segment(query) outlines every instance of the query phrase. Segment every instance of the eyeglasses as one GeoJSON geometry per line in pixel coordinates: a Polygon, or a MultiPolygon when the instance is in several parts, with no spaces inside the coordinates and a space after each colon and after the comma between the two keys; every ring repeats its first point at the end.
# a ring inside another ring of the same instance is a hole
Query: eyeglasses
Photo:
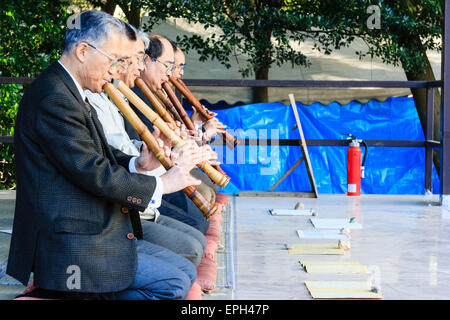
{"type": "MultiPolygon", "coordinates": [[[[146,56],[145,54],[141,56],[136,55],[137,65],[145,65],[146,61],[146,56]]],[[[134,62],[130,60],[129,64],[126,66],[128,67],[132,65],[133,63],[134,62]]]]}
{"type": "Polygon", "coordinates": [[[171,65],[167,65],[167,64],[162,62],[157,59],[153,58],[152,61],[154,62],[158,62],[165,66],[167,70],[167,72],[172,72],[176,70],[176,65],[172,64],[171,65]]]}
{"type": "Polygon", "coordinates": [[[180,64],[175,67],[180,69],[180,71],[185,70],[186,66],[186,64],[180,64]]]}
{"type": "Polygon", "coordinates": [[[114,69],[121,68],[125,71],[128,67],[129,66],[124,59],[116,59],[112,57],[112,56],[101,50],[97,48],[93,45],[87,42],[84,42],[88,45],[108,58],[113,61],[109,68],[114,69]]]}
{"type": "Polygon", "coordinates": [[[144,65],[146,60],[146,54],[141,55],[143,56],[137,57],[137,63],[140,64],[144,65]]]}

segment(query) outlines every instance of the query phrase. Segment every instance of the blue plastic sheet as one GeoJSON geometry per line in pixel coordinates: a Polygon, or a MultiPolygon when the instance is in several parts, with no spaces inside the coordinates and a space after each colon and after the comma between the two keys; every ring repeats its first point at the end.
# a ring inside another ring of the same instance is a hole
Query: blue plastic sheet
{"type": "MultiPolygon", "coordinates": [[[[297,102],[297,107],[305,139],[344,139],[351,133],[359,139],[368,140],[425,140],[413,99],[409,97],[392,97],[383,102],[373,100],[365,104],[354,102],[344,105],[333,103],[326,105],[315,103],[307,106],[297,102]]],[[[231,177],[231,181],[223,192],[237,193],[241,191],[268,191],[302,156],[300,147],[284,146],[239,146],[233,150],[213,144],[213,148],[218,154],[224,170],[231,177]]],[[[369,147],[365,165],[365,177],[361,183],[361,194],[424,194],[425,168],[425,149],[408,147],[369,147]]],[[[262,103],[217,110],[219,120],[227,126],[237,138],[262,139],[271,139],[272,144],[279,139],[300,139],[298,129],[292,129],[296,123],[292,107],[281,103],[262,103]]],[[[308,150],[317,187],[319,194],[346,194],[346,158],[348,147],[325,147],[309,146],[308,150]]],[[[310,191],[311,188],[304,161],[273,191],[310,191]]],[[[439,193],[439,179],[433,167],[433,193],[439,193]]]]}

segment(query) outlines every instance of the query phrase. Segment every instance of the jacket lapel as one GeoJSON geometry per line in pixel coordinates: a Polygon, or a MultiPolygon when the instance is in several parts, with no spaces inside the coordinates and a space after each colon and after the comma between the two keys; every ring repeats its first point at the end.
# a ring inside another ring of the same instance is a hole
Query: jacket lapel
{"type": "Polygon", "coordinates": [[[87,108],[95,127],[101,142],[102,146],[102,148],[106,156],[110,159],[113,164],[117,164],[117,162],[110,148],[106,138],[104,134],[103,128],[98,118],[95,108],[92,107],[89,102],[87,98],[85,103],[87,108]]]}
{"type": "Polygon", "coordinates": [[[68,88],[80,104],[84,109],[93,123],[101,143],[101,146],[105,155],[110,159],[112,163],[116,164],[117,162],[113,154],[110,149],[103,131],[103,129],[99,121],[95,109],[88,103],[90,102],[83,101],[81,96],[73,80],[66,70],[64,69],[58,61],[56,61],[49,67],[53,69],[52,70],[62,81],[68,88]]]}
{"type": "Polygon", "coordinates": [[[58,61],[55,61],[50,67],[52,70],[62,81],[68,88],[77,100],[81,105],[84,105],[84,102],[74,82],[71,77],[58,61]]]}

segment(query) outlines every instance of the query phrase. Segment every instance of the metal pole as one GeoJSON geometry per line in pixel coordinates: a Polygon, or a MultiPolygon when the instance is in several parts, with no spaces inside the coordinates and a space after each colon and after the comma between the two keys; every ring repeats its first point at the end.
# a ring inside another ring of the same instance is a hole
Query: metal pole
{"type": "MultiPolygon", "coordinates": [[[[434,99],[434,88],[426,88],[427,92],[426,99],[427,103],[426,116],[426,126],[425,139],[428,141],[433,140],[433,123],[434,115],[433,117],[434,99]]],[[[426,161],[425,170],[425,188],[426,194],[431,193],[432,195],[432,181],[433,155],[433,151],[432,146],[426,145],[425,150],[425,157],[426,161]]]]}
{"type": "Polygon", "coordinates": [[[444,0],[444,20],[442,30],[442,53],[441,76],[442,83],[441,106],[441,150],[440,154],[441,158],[440,167],[440,194],[441,206],[450,207],[450,170],[449,172],[450,164],[450,95],[447,91],[447,88],[450,84],[450,54],[448,54],[450,49],[450,0],[444,0]]]}

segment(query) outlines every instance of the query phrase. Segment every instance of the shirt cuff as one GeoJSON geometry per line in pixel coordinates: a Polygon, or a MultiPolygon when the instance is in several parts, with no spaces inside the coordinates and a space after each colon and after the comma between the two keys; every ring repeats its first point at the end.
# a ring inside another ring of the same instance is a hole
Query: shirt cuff
{"type": "MultiPolygon", "coordinates": [[[[163,183],[162,179],[158,176],[155,176],[156,182],[156,184],[154,192],[152,197],[147,207],[148,208],[157,208],[161,206],[161,202],[163,194],[164,186],[163,188],[163,183]]],[[[135,167],[135,161],[136,157],[132,157],[130,160],[129,165],[129,169],[130,173],[138,173],[135,167]]]]}
{"type": "Polygon", "coordinates": [[[161,178],[156,176],[155,175],[156,182],[156,186],[152,197],[147,207],[148,208],[157,208],[161,206],[161,204],[163,193],[164,188],[163,187],[163,183],[161,178]]]}
{"type": "Polygon", "coordinates": [[[132,173],[138,173],[135,167],[135,161],[137,157],[133,157],[130,159],[129,166],[129,172],[132,173]]]}

